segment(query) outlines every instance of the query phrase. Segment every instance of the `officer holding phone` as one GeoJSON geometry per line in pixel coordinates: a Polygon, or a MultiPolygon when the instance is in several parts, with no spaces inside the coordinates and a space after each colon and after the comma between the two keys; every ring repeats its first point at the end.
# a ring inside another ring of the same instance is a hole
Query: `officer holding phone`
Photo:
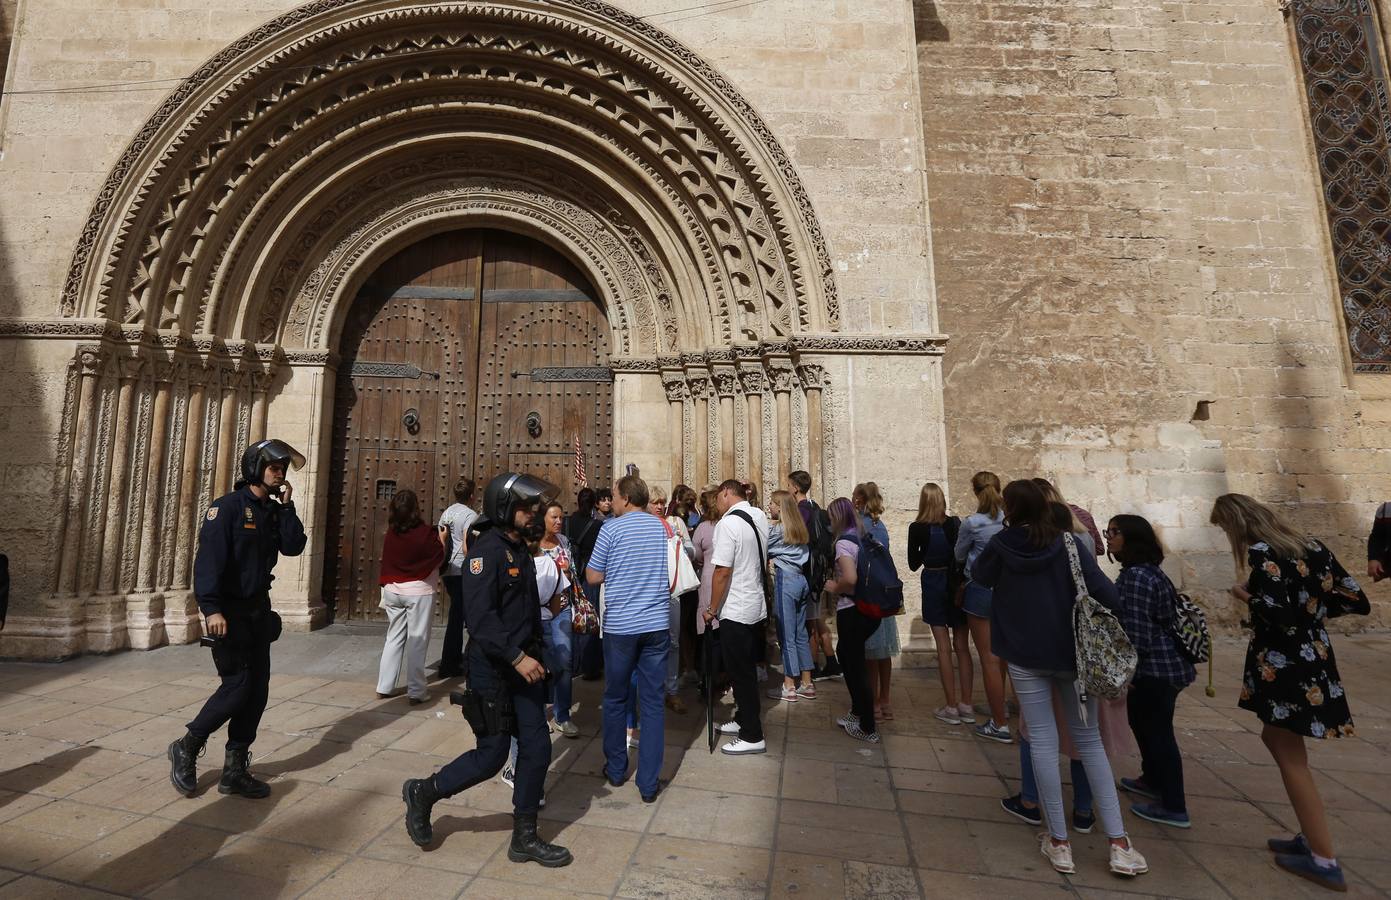
{"type": "Polygon", "coordinates": [[[478,744],[428,778],[407,780],[403,786],[406,828],[414,844],[427,847],[433,840],[431,812],[434,803],[494,777],[507,761],[512,736],[519,741],[513,796],[514,828],[508,855],[513,862],[535,861],[545,867],[562,867],[573,861],[569,850],[541,840],[537,833],[537,816],[552,751],[545,713],[547,673],[542,663],[542,627],[535,569],[527,543],[543,536],[544,525],[539,514],[541,501],[555,496],[556,488],[530,476],[507,473],[492,480],[485,490],[483,513],[491,527],[475,540],[470,534],[468,554],[462,566],[463,612],[469,639],[463,659],[467,690],[450,698],[462,708],[478,744]]]}
{"type": "Polygon", "coordinates": [[[194,594],[207,623],[202,643],[210,648],[221,684],[187,728],[187,735],[168,746],[172,784],[179,793],[193,797],[197,784],[196,761],[210,735],[227,723],[228,736],[219,792],[257,799],[270,795],[270,786],[249,774],[250,750],[268,699],[271,643],[280,636],[281,620],[271,607],[269,592],[278,556],[300,556],[306,545],[306,534],[292,502],[293,489],[286,479],[287,469],[303,467],[305,458],[282,440],[259,440],[242,455],[239,479],[233,491],[215,500],[205,514],[194,564],[194,594]]]}

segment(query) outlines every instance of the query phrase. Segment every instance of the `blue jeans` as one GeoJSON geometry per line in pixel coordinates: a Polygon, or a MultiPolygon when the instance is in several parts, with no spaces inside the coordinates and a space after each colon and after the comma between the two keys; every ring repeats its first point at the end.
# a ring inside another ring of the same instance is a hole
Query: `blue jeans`
{"type": "Polygon", "coordinates": [[[572,636],[573,610],[567,607],[543,625],[543,651],[546,658],[544,662],[551,677],[551,701],[553,705],[555,722],[560,723],[569,722],[572,703],[572,636]]]}
{"type": "MultiPolygon", "coordinates": [[[[1093,809],[1093,800],[1091,790],[1084,767],[1078,760],[1072,759],[1069,764],[1073,787],[1073,812],[1091,813],[1093,809]]],[[[1020,738],[1021,799],[1029,804],[1038,806],[1037,784],[1032,763],[1030,742],[1020,738]]]]}
{"type": "Polygon", "coordinates": [[[639,744],[636,783],[641,794],[650,795],[656,792],[664,751],[664,686],[671,635],[664,630],[632,635],[605,634],[603,641],[605,684],[603,699],[603,746],[606,762],[605,773],[611,781],[620,781],[626,776],[628,768],[625,722],[634,672],[637,677],[637,689],[645,738],[639,744]]]}
{"type": "Polygon", "coordinates": [[[806,581],[800,572],[788,572],[780,567],[775,567],[775,596],[784,671],[784,677],[796,680],[802,672],[812,671],[813,665],[808,633],[806,627],[807,605],[805,601],[808,589],[806,581]]]}

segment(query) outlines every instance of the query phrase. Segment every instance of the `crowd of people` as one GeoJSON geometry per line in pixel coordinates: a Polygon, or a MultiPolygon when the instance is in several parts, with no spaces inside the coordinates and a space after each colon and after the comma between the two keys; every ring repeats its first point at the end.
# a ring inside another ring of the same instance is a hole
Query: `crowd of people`
{"type": "MultiPolygon", "coordinates": [[[[848,711],[834,720],[849,739],[878,745],[882,723],[893,721],[892,659],[900,653],[901,592],[881,588],[896,581],[880,489],[871,481],[821,507],[811,499],[811,477],[798,470],[760,504],[758,486],[735,478],[697,491],[679,484],[667,495],[630,473],[609,490],[584,488],[568,514],[545,484],[511,472],[488,483],[481,520],[472,507],[475,484],[465,478],[434,527],[424,521],[418,496],[406,489],[393,496],[381,564],[382,607],[388,622],[376,691],[392,696],[403,668],[410,703],[428,700],[426,664],[434,593],[440,578],[451,600],[439,675],[464,675],[468,688],[450,699],[462,705],[479,745],[430,777],[406,781],[407,828],[416,844],[428,845],[432,804],[497,775],[513,787],[517,821],[509,858],[559,867],[572,861],[569,851],[540,839],[535,829],[552,734],[575,739],[585,725],[601,728],[605,778],[615,788],[632,779],[646,804],[661,795],[666,712],[686,713],[685,689],[697,684],[701,705],[734,704],[718,730],[729,758],[766,753],[763,705],[828,700],[826,680],[843,679],[848,711]],[[574,677],[604,679],[601,718],[581,724],[572,719],[574,677]]],[[[974,511],[953,517],[940,484],[925,484],[904,544],[908,569],[920,574],[922,619],[934,638],[944,703],[931,713],[947,726],[969,726],[981,740],[1019,745],[1020,791],[1000,801],[1003,812],[1042,829],[1038,849],[1060,873],[1076,871],[1068,832],[1103,829],[1112,873],[1137,877],[1149,866],[1127,833],[1120,792],[1132,795],[1129,814],[1163,826],[1191,827],[1175,721],[1177,703],[1211,648],[1200,612],[1167,576],[1159,532],[1139,514],[1115,514],[1104,528],[1042,477],[1010,481],[983,470],[971,479],[974,511]],[[1066,815],[1060,764],[1071,766],[1071,817],[1066,815]],[[1137,753],[1140,771],[1117,778],[1113,766],[1137,753]],[[1099,565],[1102,555],[1120,567],[1114,581],[1099,565]],[[978,669],[986,703],[973,702],[978,669]]],[[[1280,510],[1242,494],[1217,497],[1209,520],[1225,534],[1240,578],[1230,592],[1247,607],[1251,634],[1238,705],[1255,713],[1299,823],[1299,834],[1268,841],[1278,866],[1331,889],[1346,889],[1304,741],[1352,734],[1352,720],[1325,625],[1326,618],[1370,612],[1366,596],[1325,545],[1297,530],[1280,510]]],[[[213,635],[236,635],[222,615],[234,556],[251,545],[223,539],[244,523],[265,537],[257,571],[303,549],[304,537],[283,478],[293,450],[272,445],[247,452],[241,491],[218,501],[206,519],[197,569],[199,599],[213,635]]],[[[196,757],[211,731],[232,722],[222,791],[260,798],[270,792],[246,767],[259,713],[247,713],[261,691],[277,621],[266,605],[253,630],[256,652],[234,673],[228,643],[213,646],[224,686],[170,751],[175,787],[192,795],[196,757]]],[[[1382,508],[1369,543],[1368,575],[1383,578],[1391,564],[1391,510],[1382,508]]]]}

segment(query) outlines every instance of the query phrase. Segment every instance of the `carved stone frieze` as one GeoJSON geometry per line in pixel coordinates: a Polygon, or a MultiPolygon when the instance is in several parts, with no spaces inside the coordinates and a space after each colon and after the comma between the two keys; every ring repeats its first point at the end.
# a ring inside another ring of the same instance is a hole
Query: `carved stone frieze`
{"type": "Polygon", "coordinates": [[[796,367],[798,379],[805,390],[819,390],[825,387],[827,376],[826,370],[823,366],[812,364],[803,364],[796,367]]]}
{"type": "Polygon", "coordinates": [[[760,370],[740,369],[738,375],[742,389],[745,394],[761,394],[767,391],[769,382],[765,373],[760,370]]]}
{"type": "Polygon", "coordinates": [[[716,371],[713,376],[713,380],[715,391],[720,398],[731,398],[737,393],[738,385],[736,373],[732,371],[716,371]]]}

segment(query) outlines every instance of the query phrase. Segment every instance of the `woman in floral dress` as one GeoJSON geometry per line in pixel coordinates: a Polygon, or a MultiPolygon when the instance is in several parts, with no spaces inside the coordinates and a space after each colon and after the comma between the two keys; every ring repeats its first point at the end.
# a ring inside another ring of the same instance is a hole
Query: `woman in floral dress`
{"type": "Polygon", "coordinates": [[[1279,512],[1243,494],[1226,494],[1217,499],[1210,519],[1227,533],[1239,571],[1250,570],[1246,581],[1231,588],[1232,594],[1248,604],[1251,632],[1239,705],[1256,713],[1264,724],[1262,739],[1275,760],[1302,830],[1290,840],[1271,839],[1268,844],[1281,868],[1334,890],[1346,891],[1346,882],[1335,858],[1326,813],[1308,763],[1304,738],[1343,737],[1353,733],[1351,716],[1324,623],[1325,618],[1371,612],[1366,595],[1323,544],[1298,532],[1279,512]]]}

